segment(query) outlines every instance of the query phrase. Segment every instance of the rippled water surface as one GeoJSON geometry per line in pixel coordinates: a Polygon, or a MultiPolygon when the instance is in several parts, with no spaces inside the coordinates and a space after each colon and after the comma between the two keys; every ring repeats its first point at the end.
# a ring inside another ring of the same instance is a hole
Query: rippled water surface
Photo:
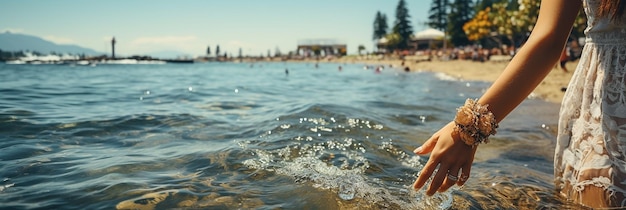
{"type": "Polygon", "coordinates": [[[0,65],[0,209],[253,209],[490,209],[565,208],[569,206],[555,195],[552,180],[552,161],[558,105],[528,98],[504,123],[489,144],[480,146],[472,171],[472,176],[465,186],[434,197],[424,196],[423,192],[411,190],[410,186],[428,157],[417,157],[410,152],[440,127],[452,119],[455,110],[467,97],[477,98],[490,83],[452,80],[442,75],[422,72],[406,73],[389,67],[380,74],[356,64],[332,64],[280,63],[205,63],[198,64],[69,66],[65,65],[0,65]]]}

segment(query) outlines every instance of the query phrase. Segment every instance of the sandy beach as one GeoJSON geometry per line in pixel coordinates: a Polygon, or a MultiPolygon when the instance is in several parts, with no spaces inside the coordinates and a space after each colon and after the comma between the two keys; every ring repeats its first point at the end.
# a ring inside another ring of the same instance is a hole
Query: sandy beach
{"type": "MultiPolygon", "coordinates": [[[[467,80],[472,80],[494,82],[497,78],[505,68],[508,62],[504,61],[499,62],[495,61],[478,62],[467,60],[437,61],[410,61],[406,60],[404,65],[409,67],[411,71],[424,71],[441,72],[460,79],[467,80]]],[[[567,86],[578,62],[574,61],[566,64],[568,72],[563,72],[555,63],[555,68],[550,72],[544,80],[533,92],[531,97],[538,97],[550,102],[557,103],[561,103],[564,93],[562,89],[567,86]]],[[[402,61],[397,59],[393,60],[384,59],[386,60],[355,60],[354,63],[361,63],[369,65],[380,65],[387,66],[391,65],[397,68],[402,68],[402,61]]]]}

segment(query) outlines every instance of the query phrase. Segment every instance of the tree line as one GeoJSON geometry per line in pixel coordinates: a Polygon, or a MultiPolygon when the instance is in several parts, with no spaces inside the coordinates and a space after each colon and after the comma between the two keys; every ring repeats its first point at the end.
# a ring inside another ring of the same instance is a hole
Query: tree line
{"type": "MultiPolygon", "coordinates": [[[[423,24],[446,33],[446,42],[454,46],[465,46],[475,44],[480,44],[484,46],[495,46],[500,47],[503,43],[512,46],[520,46],[532,30],[539,12],[540,1],[530,0],[432,0],[428,15],[428,20],[423,24]]],[[[400,0],[396,8],[394,23],[390,32],[387,22],[387,16],[379,11],[375,15],[373,27],[373,40],[386,39],[388,50],[404,50],[409,49],[409,42],[413,32],[410,22],[410,16],[404,0],[400,0]]],[[[582,36],[587,23],[582,9],[572,31],[572,39],[582,36]]]]}
{"type": "MultiPolygon", "coordinates": [[[[485,45],[490,43],[505,44],[509,44],[513,46],[518,46],[522,44],[531,32],[537,20],[540,7],[540,1],[524,0],[484,0],[477,3],[476,8],[476,13],[472,18],[462,25],[463,32],[467,35],[468,41],[485,45]]],[[[573,41],[584,35],[584,30],[586,26],[586,17],[581,9],[573,27],[570,37],[573,41]]]]}
{"type": "Polygon", "coordinates": [[[26,53],[22,51],[15,52],[9,51],[4,51],[0,49],[0,61],[4,61],[15,60],[26,55],[26,53]]]}
{"type": "MultiPolygon", "coordinates": [[[[220,54],[220,46],[218,45],[216,45],[214,55],[216,57],[222,57],[224,58],[233,57],[231,53],[230,57],[229,54],[227,52],[223,52],[223,54],[220,54]]],[[[278,57],[282,56],[282,54],[279,48],[277,46],[274,51],[274,52],[273,56],[272,55],[270,50],[268,48],[267,53],[267,57],[274,57],[278,57]]],[[[207,46],[206,52],[206,56],[209,57],[213,56],[212,55],[211,46],[207,46]]],[[[244,57],[242,48],[239,48],[238,51],[238,58],[242,58],[244,57]]],[[[263,53],[258,56],[260,57],[264,57],[263,53]]],[[[246,55],[249,56],[251,55],[246,55]]]]}

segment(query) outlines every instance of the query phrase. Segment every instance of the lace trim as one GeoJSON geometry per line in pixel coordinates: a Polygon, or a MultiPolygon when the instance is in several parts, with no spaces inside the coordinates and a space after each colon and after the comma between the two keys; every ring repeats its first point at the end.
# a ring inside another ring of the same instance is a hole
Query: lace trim
{"type": "Polygon", "coordinates": [[[611,187],[609,186],[612,186],[611,181],[608,177],[596,177],[591,180],[586,180],[576,183],[572,183],[572,187],[578,192],[582,192],[584,190],[585,186],[592,185],[596,187],[602,188],[605,190],[609,191],[609,193],[610,197],[615,195],[615,189],[610,189],[611,187]]]}
{"type": "MultiPolygon", "coordinates": [[[[590,180],[582,181],[572,185],[572,182],[569,182],[570,185],[575,192],[571,192],[563,194],[566,198],[570,199],[574,196],[579,196],[584,191],[586,187],[592,185],[596,187],[601,188],[605,191],[608,197],[616,198],[618,192],[619,193],[624,196],[621,197],[626,197],[626,193],[625,191],[615,187],[611,184],[611,180],[607,177],[597,177],[590,180]]],[[[626,206],[626,198],[621,200],[620,205],[622,207],[606,208],[607,209],[623,209],[624,206],[626,206]]],[[[564,182],[561,186],[562,189],[564,187],[565,183],[564,182]]]]}

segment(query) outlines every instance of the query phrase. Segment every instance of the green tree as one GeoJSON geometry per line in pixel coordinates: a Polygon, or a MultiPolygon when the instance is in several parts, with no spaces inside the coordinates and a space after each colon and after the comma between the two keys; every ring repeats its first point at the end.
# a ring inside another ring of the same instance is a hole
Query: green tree
{"type": "MultiPolygon", "coordinates": [[[[540,2],[531,0],[483,0],[477,2],[476,8],[486,7],[479,11],[472,20],[465,24],[464,29],[470,40],[477,40],[485,38],[489,38],[499,44],[509,43],[515,46],[522,42],[519,40],[524,40],[532,30],[537,20],[539,10],[540,2]]],[[[580,34],[584,28],[585,19],[582,11],[574,24],[572,35],[580,34]]]]}
{"type": "Polygon", "coordinates": [[[456,46],[461,46],[471,44],[467,37],[463,29],[465,23],[472,19],[474,10],[472,0],[455,0],[451,5],[450,10],[451,8],[448,18],[448,33],[450,37],[450,41],[456,46]]]}
{"type": "Polygon", "coordinates": [[[210,56],[211,53],[210,46],[208,46],[207,49],[206,53],[208,57],[209,56],[210,56]]]}
{"type": "Polygon", "coordinates": [[[278,46],[275,48],[274,55],[276,57],[280,57],[282,55],[278,46]]]}
{"type": "Polygon", "coordinates": [[[238,58],[242,58],[243,56],[242,52],[242,48],[239,48],[238,54],[238,58]]]}
{"type": "Polygon", "coordinates": [[[520,3],[519,5],[519,0],[508,0],[508,2],[507,9],[512,11],[517,10],[519,9],[520,3]]]}
{"type": "Polygon", "coordinates": [[[514,37],[522,32],[519,28],[511,22],[515,19],[514,15],[516,14],[517,9],[509,10],[508,2],[504,2],[502,3],[497,3],[492,5],[492,9],[489,17],[493,25],[492,33],[494,31],[496,35],[501,38],[506,37],[513,46],[515,42],[514,37]]]}
{"type": "MultiPolygon", "coordinates": [[[[477,0],[476,3],[475,7],[475,11],[478,11],[476,12],[486,9],[488,7],[492,7],[493,4],[496,3],[502,2],[502,0],[477,0]]],[[[509,0],[504,0],[507,1],[509,0]]]]}
{"type": "Polygon", "coordinates": [[[400,42],[402,41],[400,35],[397,33],[393,32],[391,33],[386,35],[385,38],[386,40],[387,38],[387,42],[386,44],[387,50],[392,51],[390,50],[396,49],[400,42]]]}
{"type": "Polygon", "coordinates": [[[574,23],[572,31],[572,38],[574,38],[577,40],[578,37],[583,37],[584,35],[584,30],[586,29],[587,23],[587,19],[583,9],[581,9],[574,23]]]}
{"type": "Polygon", "coordinates": [[[512,0],[510,1],[504,1],[501,3],[493,4],[493,8],[492,15],[497,34],[507,37],[514,46],[516,46],[530,34],[537,20],[540,5],[540,1],[526,0],[512,0]]]}
{"type": "Polygon", "coordinates": [[[537,20],[539,12],[540,1],[527,0],[520,0],[519,3],[520,4],[518,8],[519,10],[514,17],[512,21],[515,26],[520,28],[523,35],[528,34],[533,28],[537,20]]]}
{"type": "Polygon", "coordinates": [[[449,0],[433,0],[432,4],[431,2],[431,7],[429,11],[429,15],[427,24],[431,27],[442,31],[445,31],[447,26],[448,10],[449,4],[449,0]]]}
{"type": "Polygon", "coordinates": [[[363,46],[362,44],[358,46],[358,51],[359,55],[361,55],[363,50],[365,50],[366,49],[364,45],[363,46]]]}
{"type": "Polygon", "coordinates": [[[220,49],[219,45],[217,45],[215,51],[216,56],[219,57],[220,53],[220,49]]]}
{"type": "Polygon", "coordinates": [[[381,13],[380,11],[377,11],[373,26],[374,28],[373,36],[373,40],[377,40],[384,37],[387,33],[388,28],[387,19],[386,15],[381,13]]]}
{"type": "Polygon", "coordinates": [[[400,37],[400,41],[397,45],[396,48],[401,50],[408,49],[408,44],[413,33],[413,29],[410,22],[410,17],[405,0],[400,0],[396,8],[396,20],[393,28],[393,32],[398,34],[400,37]]]}

